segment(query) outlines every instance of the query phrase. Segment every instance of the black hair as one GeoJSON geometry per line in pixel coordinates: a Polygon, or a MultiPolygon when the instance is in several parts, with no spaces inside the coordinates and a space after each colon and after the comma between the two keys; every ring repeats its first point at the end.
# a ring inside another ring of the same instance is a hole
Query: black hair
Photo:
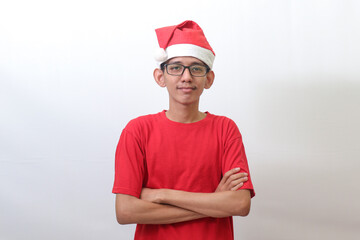
{"type": "Polygon", "coordinates": [[[165,66],[167,62],[168,61],[162,63],[160,64],[160,68],[163,72],[165,70],[165,66]]]}

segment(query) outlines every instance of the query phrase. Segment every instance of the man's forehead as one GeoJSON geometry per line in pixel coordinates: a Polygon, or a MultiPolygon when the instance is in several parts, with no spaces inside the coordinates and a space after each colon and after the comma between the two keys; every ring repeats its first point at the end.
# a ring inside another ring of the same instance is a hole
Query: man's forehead
{"type": "Polygon", "coordinates": [[[169,60],[168,62],[169,64],[174,63],[180,63],[184,64],[184,63],[188,65],[197,64],[205,64],[202,61],[194,57],[187,56],[185,57],[175,57],[169,60]]]}

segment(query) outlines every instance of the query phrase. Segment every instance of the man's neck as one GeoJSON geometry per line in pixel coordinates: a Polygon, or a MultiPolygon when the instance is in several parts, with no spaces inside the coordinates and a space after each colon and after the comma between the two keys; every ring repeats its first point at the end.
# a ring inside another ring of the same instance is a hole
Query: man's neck
{"type": "Polygon", "coordinates": [[[200,112],[198,108],[198,106],[192,106],[173,107],[170,106],[168,111],[166,111],[166,114],[167,118],[173,121],[183,123],[191,123],[199,121],[205,118],[206,117],[206,113],[200,112]]]}

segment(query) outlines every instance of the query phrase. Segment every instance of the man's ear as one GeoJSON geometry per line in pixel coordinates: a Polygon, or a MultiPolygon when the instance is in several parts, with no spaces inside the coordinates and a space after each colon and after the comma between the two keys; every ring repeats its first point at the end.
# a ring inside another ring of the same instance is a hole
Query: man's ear
{"type": "Polygon", "coordinates": [[[153,73],[154,78],[157,84],[161,87],[166,87],[164,76],[164,74],[162,70],[158,68],[156,68],[153,73]]]}
{"type": "Polygon", "coordinates": [[[206,76],[205,89],[209,89],[212,85],[214,81],[215,75],[213,71],[212,70],[208,72],[206,76]]]}

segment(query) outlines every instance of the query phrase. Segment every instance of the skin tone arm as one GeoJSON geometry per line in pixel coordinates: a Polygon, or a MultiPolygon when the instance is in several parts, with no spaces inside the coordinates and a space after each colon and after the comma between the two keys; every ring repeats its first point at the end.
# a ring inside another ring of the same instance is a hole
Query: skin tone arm
{"type": "Polygon", "coordinates": [[[168,204],[193,211],[211,217],[220,218],[230,216],[247,216],[250,210],[251,199],[249,190],[228,191],[209,193],[195,193],[169,189],[144,189],[142,195],[142,199],[156,203],[164,204],[168,204]]]}
{"type": "Polygon", "coordinates": [[[167,224],[199,219],[207,216],[192,211],[173,206],[154,203],[147,201],[142,200],[137,198],[133,196],[122,194],[116,194],[116,212],[117,220],[119,224],[130,224],[134,223],[141,224],[167,224]]]}
{"type": "MultiPolygon", "coordinates": [[[[207,217],[208,215],[180,207],[169,205],[165,205],[150,201],[150,198],[144,199],[139,199],[133,196],[122,194],[116,194],[116,213],[117,219],[120,224],[129,224],[133,223],[146,224],[166,224],[187,221],[207,217]]],[[[247,173],[239,173],[239,169],[231,169],[224,175],[216,190],[216,194],[224,191],[233,192],[242,186],[243,182],[247,181],[247,173]]],[[[155,189],[149,189],[145,188],[143,190],[141,198],[146,195],[150,197],[156,194],[155,189]]]]}
{"type": "Polygon", "coordinates": [[[213,193],[196,193],[176,190],[168,189],[154,189],[144,188],[141,195],[141,199],[155,203],[166,204],[182,208],[208,216],[218,218],[230,216],[247,216],[250,210],[251,201],[250,190],[242,190],[234,191],[241,187],[236,184],[241,184],[239,177],[242,173],[234,174],[229,171],[224,177],[220,183],[217,190],[213,193]]]}

